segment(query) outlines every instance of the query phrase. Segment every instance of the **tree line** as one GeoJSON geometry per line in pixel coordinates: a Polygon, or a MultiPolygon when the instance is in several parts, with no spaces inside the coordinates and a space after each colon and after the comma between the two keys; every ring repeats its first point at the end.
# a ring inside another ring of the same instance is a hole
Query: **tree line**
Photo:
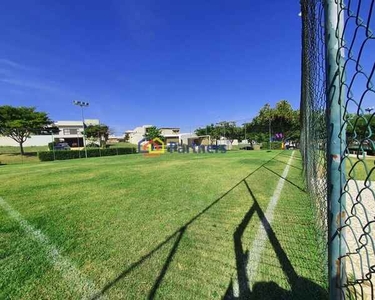
{"type": "Polygon", "coordinates": [[[245,123],[240,126],[237,126],[236,122],[223,121],[216,124],[212,124],[199,128],[194,132],[199,136],[210,135],[212,139],[216,139],[225,138],[231,141],[236,139],[240,141],[247,140],[251,143],[254,141],[260,143],[270,141],[270,132],[272,139],[281,141],[292,140],[297,141],[300,137],[300,115],[299,110],[294,110],[287,100],[281,100],[273,107],[269,104],[265,104],[251,122],[245,123]]]}
{"type": "MultiPolygon", "coordinates": [[[[195,134],[199,136],[210,135],[212,140],[217,140],[224,137],[232,142],[236,139],[240,141],[246,140],[251,143],[254,141],[260,143],[269,141],[270,137],[270,132],[272,140],[278,140],[284,142],[288,140],[295,141],[299,141],[300,137],[300,110],[294,110],[287,100],[281,100],[273,107],[269,104],[265,104],[251,122],[245,123],[239,126],[235,122],[225,121],[215,124],[210,124],[195,130],[195,134]]],[[[10,137],[19,144],[21,154],[25,155],[23,145],[28,138],[32,135],[54,134],[59,132],[58,128],[54,126],[54,123],[45,112],[38,112],[35,107],[16,107],[5,105],[0,107],[0,135],[10,137]]],[[[365,114],[346,114],[345,119],[346,123],[347,141],[348,145],[356,143],[372,143],[373,148],[373,138],[375,130],[375,114],[369,113],[365,114]]],[[[106,143],[111,132],[110,128],[104,124],[97,125],[85,126],[84,131],[85,136],[94,140],[98,138],[100,141],[100,146],[105,147],[106,143]]],[[[148,130],[145,137],[148,139],[163,138],[160,129],[153,127],[148,130]]]]}

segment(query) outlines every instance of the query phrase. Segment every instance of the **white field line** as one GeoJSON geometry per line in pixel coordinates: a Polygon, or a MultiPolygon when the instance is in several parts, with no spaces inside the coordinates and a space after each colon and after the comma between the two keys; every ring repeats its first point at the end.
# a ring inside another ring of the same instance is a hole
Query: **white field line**
{"type": "MultiPolygon", "coordinates": [[[[290,166],[293,158],[294,152],[293,151],[284,170],[282,174],[282,178],[279,179],[277,186],[271,198],[265,213],[265,220],[261,220],[258,229],[256,236],[251,245],[249,252],[249,258],[247,262],[247,274],[249,285],[250,290],[254,282],[256,276],[261,256],[267,241],[267,231],[270,228],[265,228],[262,224],[271,224],[273,220],[274,215],[274,211],[281,194],[285,182],[284,178],[286,178],[289,172],[290,166]]],[[[239,285],[237,277],[234,281],[233,288],[234,296],[239,298],[239,285]]]]}
{"type": "Polygon", "coordinates": [[[68,282],[70,287],[82,295],[82,299],[90,299],[91,295],[98,293],[99,290],[95,287],[94,283],[84,276],[70,260],[61,255],[59,250],[51,243],[47,236],[27,222],[18,211],[14,210],[4,199],[0,197],[0,205],[8,214],[11,218],[18,222],[21,228],[33,239],[43,246],[47,255],[49,261],[53,264],[54,268],[60,272],[64,279],[68,282]]]}

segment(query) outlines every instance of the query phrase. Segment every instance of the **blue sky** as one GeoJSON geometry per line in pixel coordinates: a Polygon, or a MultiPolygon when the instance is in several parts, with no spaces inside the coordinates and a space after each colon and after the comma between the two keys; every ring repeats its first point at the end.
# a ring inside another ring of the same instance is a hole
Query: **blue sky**
{"type": "Polygon", "coordinates": [[[299,0],[269,1],[242,0],[234,1],[223,0],[207,1],[125,0],[103,1],[5,1],[0,11],[0,104],[35,106],[40,110],[48,112],[52,120],[74,120],[80,118],[80,110],[72,104],[73,99],[91,102],[85,113],[86,117],[97,118],[114,128],[117,134],[142,124],[154,124],[158,126],[178,126],[187,131],[201,125],[222,120],[250,120],[266,102],[275,103],[281,99],[288,99],[296,109],[299,105],[300,83],[300,33],[299,0]]]}

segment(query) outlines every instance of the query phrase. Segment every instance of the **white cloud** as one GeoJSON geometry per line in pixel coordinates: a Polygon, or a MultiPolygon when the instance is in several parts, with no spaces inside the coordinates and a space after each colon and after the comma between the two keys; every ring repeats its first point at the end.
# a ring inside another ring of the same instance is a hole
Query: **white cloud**
{"type": "Polygon", "coordinates": [[[38,89],[47,91],[51,91],[55,92],[60,90],[59,89],[51,85],[40,82],[31,81],[14,79],[0,79],[0,82],[6,83],[23,87],[27,88],[38,89]]]}
{"type": "Polygon", "coordinates": [[[2,66],[14,68],[19,69],[29,69],[25,66],[8,59],[0,59],[0,65],[2,66]]]}

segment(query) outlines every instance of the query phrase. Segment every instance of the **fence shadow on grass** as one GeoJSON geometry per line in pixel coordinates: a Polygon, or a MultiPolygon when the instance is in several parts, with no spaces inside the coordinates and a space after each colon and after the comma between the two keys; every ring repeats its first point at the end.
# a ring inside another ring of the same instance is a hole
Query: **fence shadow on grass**
{"type": "MultiPolygon", "coordinates": [[[[181,241],[188,227],[228,195],[229,193],[242,184],[246,185],[248,191],[254,202],[254,203],[238,226],[233,235],[237,274],[240,288],[239,297],[234,297],[232,281],[222,299],[280,299],[280,297],[288,299],[292,298],[295,299],[300,293],[301,299],[309,299],[304,292],[313,290],[318,299],[326,299],[326,291],[313,282],[298,276],[276,236],[258,203],[250,187],[246,181],[249,177],[261,169],[264,168],[272,172],[281,177],[281,176],[265,166],[278,156],[283,154],[281,152],[274,157],[260,166],[245,177],[177,230],[160,243],[152,250],[137,261],[131,265],[114,279],[106,284],[99,293],[93,295],[91,299],[98,299],[119,282],[144,263],[163,247],[175,239],[172,247],[151,289],[148,294],[148,299],[154,299],[157,292],[164,278],[177,251],[181,241]],[[252,290],[250,290],[246,267],[249,254],[244,252],[241,239],[244,232],[255,213],[257,214],[267,232],[267,236],[270,241],[285,274],[292,288],[292,291],[287,291],[281,288],[275,282],[259,282],[254,284],[252,290]]],[[[287,181],[301,190],[303,190],[295,184],[287,181]]]]}
{"type": "Polygon", "coordinates": [[[269,168],[265,165],[262,167],[266,169],[280,178],[281,178],[298,189],[303,192],[306,193],[307,193],[305,189],[296,184],[290,180],[284,177],[278,173],[269,168]]]}
{"type": "Polygon", "coordinates": [[[247,181],[243,181],[253,201],[253,204],[246,214],[233,235],[234,239],[238,284],[238,296],[234,296],[233,281],[230,282],[223,299],[227,300],[238,299],[326,299],[328,296],[327,291],[315,283],[307,279],[298,276],[286,253],[282,247],[271,225],[267,219],[247,181]],[[268,238],[281,266],[282,270],[286,277],[291,287],[291,291],[284,290],[274,282],[256,282],[250,291],[251,285],[248,276],[247,265],[249,262],[249,257],[250,253],[243,251],[242,236],[255,213],[261,221],[261,223],[266,232],[268,238]]]}
{"type": "MultiPolygon", "coordinates": [[[[289,165],[289,166],[298,170],[302,171],[303,169],[300,167],[295,166],[292,164],[289,165]]],[[[283,160],[273,159],[275,161],[281,163],[285,165],[287,165],[287,162],[281,161],[283,160]]]]}

